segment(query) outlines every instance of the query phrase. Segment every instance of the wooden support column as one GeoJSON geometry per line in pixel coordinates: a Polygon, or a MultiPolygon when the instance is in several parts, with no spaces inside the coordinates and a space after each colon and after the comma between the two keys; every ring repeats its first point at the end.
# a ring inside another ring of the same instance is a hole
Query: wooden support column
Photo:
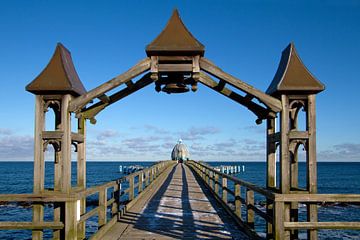
{"type": "Polygon", "coordinates": [[[274,201],[274,213],[273,217],[274,221],[274,225],[275,231],[274,229],[275,240],[281,240],[285,239],[285,235],[284,222],[285,221],[284,216],[284,202],[280,202],[276,201],[275,203],[274,201]]]}
{"type": "Polygon", "coordinates": [[[67,201],[65,204],[65,223],[64,221],[65,229],[65,239],[68,240],[74,240],[78,239],[77,230],[77,201],[67,201]]]}
{"type": "MultiPolygon", "coordinates": [[[[36,194],[43,192],[44,190],[45,165],[44,158],[43,144],[42,133],[44,129],[45,121],[44,105],[43,96],[39,95],[36,95],[35,104],[35,121],[34,144],[34,181],[33,192],[36,194]]],[[[44,208],[42,204],[33,204],[33,223],[43,222],[44,214],[44,208]]],[[[43,230],[37,230],[32,232],[32,239],[43,239],[43,230]]]]}
{"type": "Polygon", "coordinates": [[[289,193],[290,187],[290,169],[289,146],[289,115],[288,96],[286,95],[282,95],[281,98],[282,105],[281,118],[280,125],[281,123],[281,129],[280,136],[281,134],[280,145],[280,189],[281,193],[289,193]]]}
{"type": "MultiPolygon", "coordinates": [[[[309,134],[307,156],[307,190],[311,193],[317,193],[317,171],[316,148],[316,113],[315,98],[315,94],[313,94],[308,96],[308,100],[307,123],[307,129],[309,134]]],[[[311,222],[318,222],[317,211],[317,204],[307,204],[307,220],[311,222]]],[[[314,240],[318,239],[316,230],[308,230],[308,239],[314,240]]]]}
{"type": "MultiPolygon", "coordinates": [[[[78,188],[82,189],[86,189],[86,122],[85,118],[79,118],[78,121],[78,134],[82,135],[83,137],[83,142],[79,142],[77,145],[77,184],[78,188]]],[[[78,224],[78,237],[79,239],[83,239],[85,238],[86,224],[85,222],[78,224]]],[[[85,213],[86,211],[86,199],[85,197],[81,199],[80,200],[80,213],[81,215],[85,213]]]]}
{"type": "Polygon", "coordinates": [[[63,175],[61,180],[62,182],[62,192],[70,193],[71,189],[71,116],[68,110],[69,103],[71,99],[71,95],[67,94],[63,96],[61,107],[61,122],[63,134],[61,144],[62,159],[63,175]]]}
{"type": "MultiPolygon", "coordinates": [[[[267,119],[267,133],[266,131],[267,137],[267,171],[266,184],[267,188],[275,188],[276,186],[276,142],[274,138],[276,131],[275,123],[275,119],[274,118],[271,118],[267,119]]],[[[273,201],[268,199],[267,200],[266,211],[269,216],[273,215],[272,214],[273,208],[273,201]]],[[[272,223],[268,222],[267,223],[267,238],[269,239],[273,237],[273,233],[272,229],[273,229],[272,223]]]]}
{"type": "MultiPolygon", "coordinates": [[[[280,126],[281,124],[280,139],[280,189],[281,193],[290,193],[290,166],[289,143],[289,125],[290,121],[289,114],[289,99],[287,95],[282,94],[281,97],[282,106],[281,117],[280,126]]],[[[284,204],[284,221],[289,221],[290,217],[290,204],[284,204]]],[[[284,235],[284,239],[289,239],[289,233],[287,230],[284,235]]]]}

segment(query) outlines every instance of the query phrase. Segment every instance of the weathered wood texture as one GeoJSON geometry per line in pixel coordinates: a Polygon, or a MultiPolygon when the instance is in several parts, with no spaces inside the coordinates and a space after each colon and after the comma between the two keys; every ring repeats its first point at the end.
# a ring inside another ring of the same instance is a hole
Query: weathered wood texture
{"type": "Polygon", "coordinates": [[[169,169],[167,173],[163,175],[162,181],[158,184],[157,188],[147,194],[123,215],[119,222],[114,225],[102,239],[197,239],[201,238],[220,239],[248,239],[245,235],[236,228],[223,211],[220,211],[214,200],[209,194],[195,178],[193,174],[187,166],[183,164],[178,164],[173,168],[169,169]]]}

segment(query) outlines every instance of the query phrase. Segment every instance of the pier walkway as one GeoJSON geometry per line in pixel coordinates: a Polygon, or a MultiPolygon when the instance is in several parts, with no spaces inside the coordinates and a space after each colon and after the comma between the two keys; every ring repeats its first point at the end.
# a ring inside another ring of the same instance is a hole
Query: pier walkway
{"type": "Polygon", "coordinates": [[[243,232],[242,233],[224,210],[215,200],[203,185],[203,183],[196,178],[191,170],[184,164],[178,164],[167,169],[165,173],[160,176],[155,188],[140,197],[136,204],[132,206],[108,232],[104,235],[102,239],[200,239],[249,239],[243,232]]]}

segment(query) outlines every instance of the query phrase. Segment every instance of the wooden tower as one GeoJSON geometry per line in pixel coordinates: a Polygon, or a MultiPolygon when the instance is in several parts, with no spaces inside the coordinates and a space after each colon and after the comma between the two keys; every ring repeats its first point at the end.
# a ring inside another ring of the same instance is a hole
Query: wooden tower
{"type": "MultiPolygon", "coordinates": [[[[26,86],[26,90],[36,95],[35,116],[34,159],[34,186],[33,190],[35,194],[52,192],[69,194],[74,186],[71,185],[71,174],[72,176],[71,161],[72,155],[71,150],[73,145],[77,154],[77,189],[84,189],[86,185],[85,140],[85,118],[78,118],[78,132],[71,132],[71,114],[68,110],[69,103],[73,98],[87,93],[77,74],[70,53],[63,45],[58,43],[55,52],[45,69],[30,84],[26,86]],[[54,180],[52,189],[44,189],[45,175],[45,167],[44,156],[48,145],[53,145],[55,154],[54,159],[54,180]],[[55,118],[54,129],[45,129],[45,116],[48,112],[49,107],[53,110],[55,118]]],[[[66,222],[77,221],[69,218],[74,218],[74,214],[65,213],[65,207],[60,204],[55,204],[54,209],[54,220],[60,220],[66,222]]],[[[44,212],[42,205],[35,205],[33,211],[33,220],[42,221],[44,212]]],[[[85,200],[78,202],[70,202],[65,204],[73,205],[72,208],[80,207],[81,212],[85,212],[85,200]]],[[[64,231],[54,231],[54,239],[63,238],[65,232],[72,231],[77,231],[77,229],[68,229],[66,227],[64,231]]],[[[34,239],[42,239],[42,231],[32,233],[34,239]]],[[[85,233],[85,226],[80,226],[79,231],[85,233]]],[[[71,209],[70,205],[66,209],[71,209]]]]}
{"type": "MultiPolygon", "coordinates": [[[[296,51],[294,44],[292,42],[284,49],[277,72],[266,93],[281,100],[282,106],[282,110],[280,113],[280,127],[278,131],[275,127],[275,118],[267,118],[267,187],[271,189],[277,189],[279,193],[289,194],[290,193],[317,193],[317,172],[316,149],[316,119],[315,98],[316,94],[324,90],[325,86],[311,74],[303,64],[296,51]],[[301,144],[306,152],[306,189],[299,188],[298,161],[298,149],[301,144]],[[276,149],[279,145],[280,155],[280,182],[278,188],[276,185],[276,149]],[[306,129],[302,130],[298,130],[298,116],[300,109],[306,113],[305,125],[306,129]]],[[[290,206],[285,206],[285,220],[297,221],[298,215],[298,203],[294,203],[290,206]]],[[[316,204],[309,204],[307,207],[307,215],[308,221],[317,221],[317,209],[316,204]]],[[[308,233],[312,235],[310,239],[316,239],[317,233],[313,230],[308,233]]],[[[293,239],[297,239],[297,232],[293,231],[289,237],[293,239]]]]}

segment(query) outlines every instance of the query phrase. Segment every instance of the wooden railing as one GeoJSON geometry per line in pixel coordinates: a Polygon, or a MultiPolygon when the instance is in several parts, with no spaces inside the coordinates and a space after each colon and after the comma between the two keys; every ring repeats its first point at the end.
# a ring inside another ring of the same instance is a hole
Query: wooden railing
{"type": "MultiPolygon", "coordinates": [[[[332,221],[324,222],[294,222],[286,221],[285,211],[284,213],[285,204],[297,203],[312,204],[339,203],[360,204],[360,194],[298,194],[276,194],[274,204],[275,213],[276,217],[276,231],[279,236],[290,236],[290,231],[299,230],[316,230],[325,229],[338,230],[342,229],[353,230],[360,230],[360,220],[356,222],[349,222],[345,221],[341,222],[332,221]]],[[[318,219],[317,215],[315,219],[318,219]]]]}
{"type": "Polygon", "coordinates": [[[201,178],[212,192],[217,200],[221,203],[224,208],[252,239],[257,239],[261,238],[255,230],[255,214],[264,219],[266,222],[273,223],[273,217],[257,207],[256,208],[254,195],[255,193],[259,194],[272,201],[275,199],[275,194],[269,190],[263,188],[229,175],[216,170],[204,163],[189,161],[187,163],[201,178]],[[230,204],[228,195],[232,195],[234,198],[234,204],[230,204]],[[229,187],[229,181],[233,182],[233,189],[229,187]],[[243,216],[242,211],[243,207],[245,211],[245,216],[243,216]]]}
{"type": "Polygon", "coordinates": [[[0,194],[0,202],[5,205],[16,202],[19,203],[24,202],[32,204],[55,204],[64,206],[64,218],[58,221],[46,222],[42,220],[29,222],[0,222],[0,230],[5,230],[26,229],[36,231],[42,231],[45,229],[50,229],[54,230],[54,238],[71,239],[85,239],[85,222],[94,216],[98,216],[98,231],[91,236],[91,239],[101,239],[101,236],[116,223],[123,213],[136,202],[136,200],[147,187],[154,182],[161,173],[167,168],[175,162],[171,161],[163,161],[145,169],[104,184],[82,190],[76,190],[76,188],[69,194],[51,191],[40,194],[0,194]],[[85,202],[87,197],[97,195],[98,203],[96,207],[90,210],[86,211],[85,204],[80,204],[85,202]],[[124,182],[128,182],[128,189],[122,189],[124,182]],[[127,199],[120,200],[127,194],[127,199]],[[109,218],[107,212],[111,212],[110,216],[109,218]],[[108,198],[109,194],[112,197],[108,198]]]}
{"type": "MultiPolygon", "coordinates": [[[[266,189],[229,175],[219,172],[207,164],[193,161],[186,162],[197,174],[204,182],[224,208],[243,229],[252,239],[261,239],[259,232],[255,231],[255,214],[266,221],[266,239],[284,239],[297,238],[289,232],[296,230],[305,230],[312,231],[322,229],[343,229],[360,230],[360,221],[356,222],[309,222],[289,221],[289,216],[284,210],[286,204],[294,204],[303,203],[308,206],[321,203],[360,203],[360,194],[317,194],[301,193],[281,194],[271,189],[266,189]],[[264,201],[266,212],[255,206],[254,194],[259,194],[267,200],[264,201]],[[234,204],[230,204],[228,195],[234,196],[234,204]],[[229,188],[229,181],[233,182],[233,189],[229,188]],[[244,218],[242,212],[246,212],[244,218]],[[243,187],[245,191],[240,191],[243,187]]],[[[309,238],[314,235],[308,234],[309,238]]]]}

